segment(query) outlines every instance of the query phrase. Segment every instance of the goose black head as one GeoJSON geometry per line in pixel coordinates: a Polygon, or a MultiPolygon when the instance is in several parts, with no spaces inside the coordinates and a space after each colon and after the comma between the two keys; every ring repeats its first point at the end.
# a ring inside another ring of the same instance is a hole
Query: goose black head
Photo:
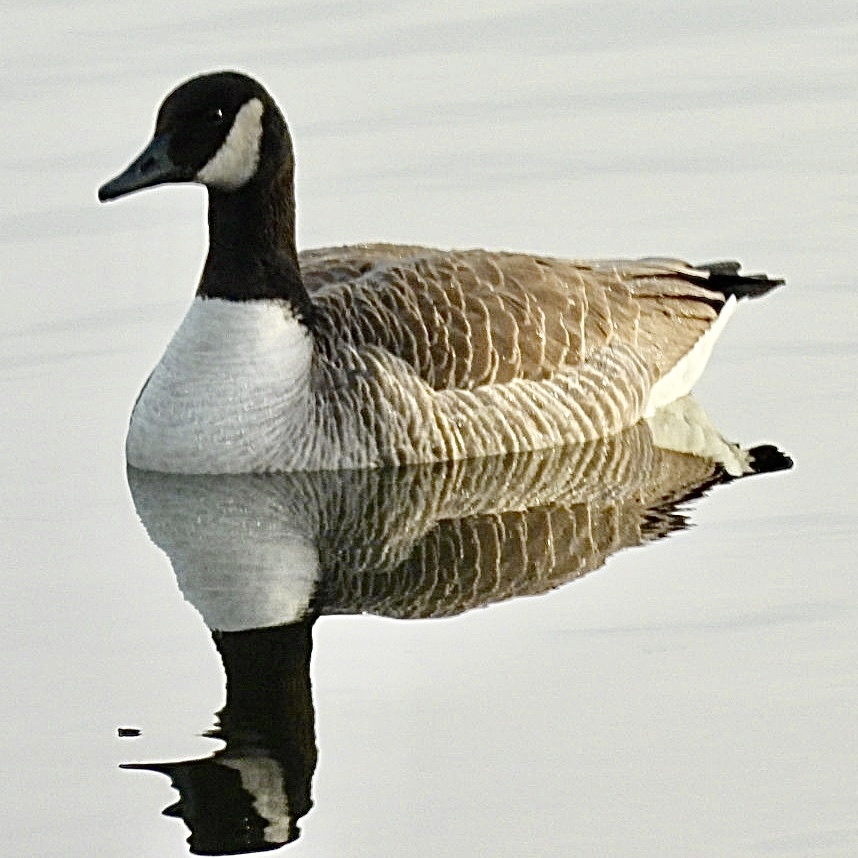
{"type": "Polygon", "coordinates": [[[137,190],[168,182],[194,182],[204,184],[211,190],[227,193],[237,191],[253,182],[271,178],[285,160],[292,160],[291,143],[283,116],[266,90],[254,79],[236,72],[219,72],[196,77],[180,85],[167,96],[159,109],[153,139],[140,155],[120,174],[100,188],[98,194],[101,201],[111,200],[137,190]]]}

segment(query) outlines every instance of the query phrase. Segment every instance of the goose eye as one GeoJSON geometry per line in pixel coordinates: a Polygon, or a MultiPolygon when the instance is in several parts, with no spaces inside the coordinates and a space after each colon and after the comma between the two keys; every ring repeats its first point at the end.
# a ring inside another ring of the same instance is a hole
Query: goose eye
{"type": "Polygon", "coordinates": [[[220,108],[214,108],[205,113],[205,118],[206,122],[212,125],[220,125],[224,119],[224,111],[220,108]]]}

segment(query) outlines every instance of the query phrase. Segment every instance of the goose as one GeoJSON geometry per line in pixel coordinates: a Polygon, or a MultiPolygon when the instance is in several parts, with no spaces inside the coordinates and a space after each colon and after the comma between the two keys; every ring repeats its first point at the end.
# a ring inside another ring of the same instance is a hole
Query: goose
{"type": "Polygon", "coordinates": [[[381,243],[297,251],[295,233],[294,153],[284,114],[261,83],[239,72],[224,71],[196,76],[169,92],[158,111],[152,140],[130,166],[98,190],[101,202],[162,183],[195,182],[207,188],[209,246],[195,298],[133,406],[126,442],[126,461],[139,469],[172,473],[253,473],[394,466],[506,454],[591,441],[619,433],[690,393],[738,300],[762,295],[784,281],[762,275],[742,276],[734,261],[697,266],[671,259],[585,261],[473,249],[452,251],[381,243]]]}

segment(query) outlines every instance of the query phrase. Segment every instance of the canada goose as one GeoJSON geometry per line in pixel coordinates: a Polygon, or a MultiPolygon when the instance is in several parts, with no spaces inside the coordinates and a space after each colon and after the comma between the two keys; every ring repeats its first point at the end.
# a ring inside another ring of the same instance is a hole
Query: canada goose
{"type": "Polygon", "coordinates": [[[578,261],[478,250],[444,251],[420,247],[374,244],[297,252],[295,243],[294,156],[285,119],[267,91],[254,79],[231,71],[194,77],[169,94],[159,109],[153,141],[126,170],[98,190],[102,201],[165,182],[198,182],[208,187],[209,248],[196,298],[134,406],[127,438],[127,461],[140,469],[189,473],[232,473],[349,468],[449,460],[537,449],[612,436],[690,392],[738,299],[763,294],[783,281],[739,275],[736,262],[694,267],[676,260],[578,261]]]}

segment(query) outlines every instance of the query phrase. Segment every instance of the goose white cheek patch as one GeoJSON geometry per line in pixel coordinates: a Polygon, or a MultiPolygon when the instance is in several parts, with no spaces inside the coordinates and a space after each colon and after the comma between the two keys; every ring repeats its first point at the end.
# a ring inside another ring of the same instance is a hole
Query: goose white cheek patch
{"type": "Polygon", "coordinates": [[[262,131],[261,119],[264,107],[260,99],[252,98],[239,109],[229,133],[221,148],[214,155],[199,171],[196,176],[197,180],[206,185],[222,190],[235,190],[250,180],[256,171],[259,162],[262,131]]]}

